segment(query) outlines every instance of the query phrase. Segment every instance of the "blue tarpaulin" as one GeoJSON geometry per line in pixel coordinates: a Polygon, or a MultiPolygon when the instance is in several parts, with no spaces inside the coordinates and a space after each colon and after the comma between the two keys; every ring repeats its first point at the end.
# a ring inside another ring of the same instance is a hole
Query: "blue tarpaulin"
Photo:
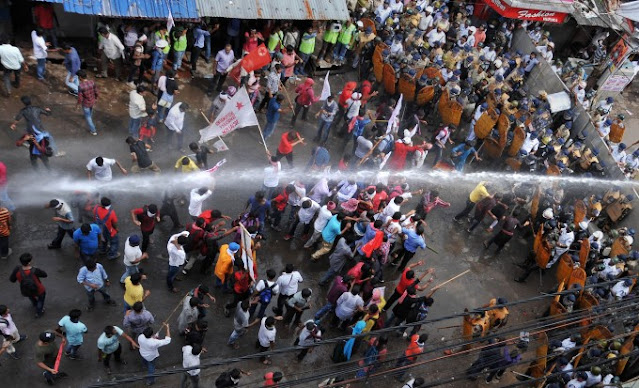
{"type": "Polygon", "coordinates": [[[91,15],[97,15],[111,17],[165,19],[169,16],[169,6],[174,19],[199,19],[195,0],[40,0],[46,2],[63,4],[64,10],[67,12],[91,15]]]}

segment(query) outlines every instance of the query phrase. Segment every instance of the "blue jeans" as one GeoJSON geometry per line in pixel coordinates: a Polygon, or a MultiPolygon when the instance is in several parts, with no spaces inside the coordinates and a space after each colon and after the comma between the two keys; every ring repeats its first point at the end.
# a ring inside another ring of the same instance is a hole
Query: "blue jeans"
{"type": "Polygon", "coordinates": [[[269,138],[272,134],[274,132],[277,121],[273,122],[267,121],[263,131],[263,135],[265,140],[269,138]]]}
{"type": "Polygon", "coordinates": [[[209,61],[211,56],[211,39],[210,34],[209,36],[205,36],[205,57],[207,61],[209,61]]]}
{"type": "MultiPolygon", "coordinates": [[[[152,361],[147,361],[146,359],[142,358],[143,365],[144,365],[147,370],[147,375],[151,375],[155,373],[155,369],[154,360],[152,361]]],[[[154,384],[156,378],[152,377],[147,377],[147,384],[154,384]]]]}
{"type": "Polygon", "coordinates": [[[327,141],[330,132],[330,128],[332,124],[332,121],[327,121],[320,119],[317,134],[317,136],[316,136],[319,140],[320,144],[325,144],[327,141]]]}
{"type": "Polygon", "coordinates": [[[238,339],[244,335],[247,331],[246,329],[242,329],[238,331],[239,330],[235,329],[230,336],[228,340],[227,345],[233,345],[238,339]]]}
{"type": "Polygon", "coordinates": [[[171,290],[174,288],[173,283],[179,271],[179,266],[170,266],[169,264],[167,278],[166,280],[168,288],[171,290]]]}
{"type": "Polygon", "coordinates": [[[77,357],[78,355],[78,351],[81,345],[70,345],[67,341],[67,343],[65,346],[65,353],[70,356],[73,357],[77,357]]]}
{"type": "Polygon", "coordinates": [[[125,266],[125,268],[126,268],[124,273],[121,277],[120,279],[120,283],[124,283],[125,279],[135,273],[137,273],[139,272],[138,267],[138,265],[134,265],[132,266],[125,266]]]}
{"type": "Polygon", "coordinates": [[[70,89],[76,93],[78,93],[79,80],[77,75],[75,75],[70,72],[68,72],[66,77],[65,79],[65,83],[69,89],[70,89]]]}
{"type": "Polygon", "coordinates": [[[302,61],[298,63],[295,67],[294,73],[297,75],[306,75],[305,71],[304,70],[306,63],[307,63],[310,56],[309,54],[299,53],[298,54],[302,60],[302,61]]]}
{"type": "Polygon", "coordinates": [[[336,275],[338,274],[338,271],[336,271],[331,267],[330,267],[323,276],[319,282],[321,284],[325,284],[336,275]]]}
{"type": "Polygon", "coordinates": [[[91,133],[96,133],[97,131],[92,119],[92,114],[93,108],[91,107],[83,107],[84,116],[88,126],[91,133]]]}
{"type": "Polygon", "coordinates": [[[104,239],[104,245],[102,246],[101,253],[106,253],[109,259],[113,259],[118,254],[119,246],[119,235],[111,236],[109,232],[102,234],[104,239]],[[109,247],[107,252],[106,252],[107,246],[109,247]]]}
{"type": "Polygon", "coordinates": [[[139,138],[139,130],[141,123],[141,118],[130,118],[129,125],[129,135],[135,139],[136,140],[140,139],[139,138]]]}
{"type": "Polygon", "coordinates": [[[173,70],[176,70],[181,67],[183,56],[184,58],[185,51],[175,51],[174,53],[174,57],[173,70]]]}
{"type": "Polygon", "coordinates": [[[36,313],[38,316],[43,314],[44,308],[44,303],[46,295],[46,291],[40,295],[33,297],[28,297],[33,306],[36,308],[36,313]]]}
{"type": "Polygon", "coordinates": [[[337,42],[333,51],[333,55],[334,59],[343,60],[344,60],[346,53],[348,49],[348,46],[339,42],[337,42]]]}
{"type": "Polygon", "coordinates": [[[332,303],[328,302],[318,311],[317,311],[314,317],[315,321],[321,321],[326,314],[333,310],[335,306],[332,303]]]}
{"type": "Polygon", "coordinates": [[[0,205],[6,207],[9,211],[13,213],[15,210],[15,206],[13,202],[8,195],[7,187],[5,186],[0,186],[0,205]]]}
{"type": "Polygon", "coordinates": [[[95,304],[95,293],[97,292],[101,293],[105,302],[110,302],[111,298],[107,291],[105,286],[102,286],[102,287],[96,290],[95,289],[87,290],[86,291],[88,298],[89,302],[89,306],[93,307],[95,304]]]}
{"type": "Polygon", "coordinates": [[[37,59],[37,65],[36,69],[37,77],[40,80],[44,80],[46,63],[46,58],[42,58],[44,59],[37,59]]]}

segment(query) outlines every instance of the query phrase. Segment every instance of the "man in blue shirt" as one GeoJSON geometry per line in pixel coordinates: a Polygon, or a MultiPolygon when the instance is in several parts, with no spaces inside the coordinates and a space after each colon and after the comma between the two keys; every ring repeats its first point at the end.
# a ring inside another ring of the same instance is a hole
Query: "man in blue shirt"
{"type": "Polygon", "coordinates": [[[73,309],[58,322],[58,327],[55,331],[56,335],[62,337],[64,332],[66,339],[65,354],[71,359],[80,359],[78,351],[83,343],[83,334],[87,332],[87,328],[83,323],[78,320],[82,312],[77,309],[73,309]]]}
{"type": "Polygon", "coordinates": [[[275,127],[283,110],[281,107],[281,104],[284,98],[281,94],[278,94],[275,99],[271,98],[268,104],[267,109],[266,116],[267,122],[265,126],[263,131],[263,135],[265,140],[271,136],[275,129],[275,127]]]}
{"type": "Polygon", "coordinates": [[[96,224],[91,224],[83,223],[80,228],[74,231],[73,235],[73,239],[76,244],[76,256],[82,259],[82,261],[86,263],[97,252],[101,231],[100,227],[96,224]]]}
{"type": "Polygon", "coordinates": [[[206,37],[210,37],[210,33],[206,30],[202,29],[203,28],[199,25],[193,29],[194,40],[193,47],[191,51],[191,73],[193,77],[197,67],[197,61],[199,58],[202,50],[204,49],[206,37]]]}
{"type": "Polygon", "coordinates": [[[79,80],[77,74],[81,67],[81,61],[79,56],[75,48],[68,44],[65,44],[63,48],[64,56],[64,65],[68,73],[65,79],[65,83],[69,89],[69,93],[77,97],[78,92],[79,80]]]}
{"type": "Polygon", "coordinates": [[[96,291],[101,293],[105,304],[112,305],[116,304],[111,298],[106,288],[110,283],[106,272],[101,264],[97,263],[92,259],[88,259],[84,267],[83,266],[80,270],[77,277],[77,282],[83,285],[88,296],[89,305],[88,306],[88,311],[93,311],[95,304],[95,293],[96,291]]]}
{"type": "Polygon", "coordinates": [[[405,237],[402,249],[398,253],[397,257],[392,261],[391,265],[397,265],[397,262],[401,260],[401,263],[398,269],[399,272],[403,272],[406,266],[415,254],[418,248],[426,249],[426,244],[423,237],[424,231],[424,226],[420,224],[414,230],[405,228],[402,228],[402,232],[405,237]]]}
{"type": "Polygon", "coordinates": [[[330,251],[332,247],[333,243],[338,235],[342,234],[352,227],[350,222],[346,224],[344,230],[341,230],[341,222],[344,218],[344,213],[339,213],[333,216],[332,216],[322,231],[322,243],[320,249],[319,249],[311,255],[312,261],[316,261],[322,256],[330,251]]]}
{"type": "Polygon", "coordinates": [[[451,151],[451,157],[453,160],[455,165],[455,169],[460,172],[463,172],[464,166],[467,159],[470,154],[474,153],[476,160],[481,161],[477,151],[474,147],[473,141],[465,141],[467,142],[458,145],[454,147],[451,151]]]}
{"type": "Polygon", "coordinates": [[[157,82],[163,69],[165,57],[164,49],[168,46],[168,42],[164,39],[160,39],[155,41],[155,46],[151,54],[151,70],[153,74],[152,83],[153,85],[157,85],[157,82]]]}
{"type": "Polygon", "coordinates": [[[259,220],[260,225],[258,231],[261,233],[263,233],[266,220],[270,207],[270,201],[266,199],[264,191],[257,191],[255,195],[249,198],[246,209],[248,211],[252,214],[256,215],[259,220]]]}

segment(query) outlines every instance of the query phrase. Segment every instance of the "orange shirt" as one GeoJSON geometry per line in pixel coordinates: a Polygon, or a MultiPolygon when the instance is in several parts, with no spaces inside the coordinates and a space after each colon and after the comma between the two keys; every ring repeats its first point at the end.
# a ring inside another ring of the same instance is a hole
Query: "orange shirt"
{"type": "Polygon", "coordinates": [[[411,361],[413,362],[417,360],[417,356],[423,352],[423,347],[419,345],[418,344],[417,342],[419,338],[419,334],[416,334],[411,337],[411,341],[407,348],[405,352],[405,356],[411,361]]]}
{"type": "Polygon", "coordinates": [[[229,244],[225,244],[220,247],[220,251],[218,260],[216,264],[214,272],[216,277],[217,277],[222,281],[226,281],[227,277],[233,273],[233,259],[228,252],[229,244]]]}

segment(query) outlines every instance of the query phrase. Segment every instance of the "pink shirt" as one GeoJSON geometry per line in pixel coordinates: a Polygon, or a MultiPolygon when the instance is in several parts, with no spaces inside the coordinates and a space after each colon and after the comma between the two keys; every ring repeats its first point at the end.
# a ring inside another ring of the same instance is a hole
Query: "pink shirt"
{"type": "Polygon", "coordinates": [[[289,77],[293,76],[295,60],[296,57],[294,52],[290,54],[286,53],[285,53],[282,58],[281,63],[285,68],[285,77],[289,77]],[[291,67],[286,67],[286,66],[290,66],[291,67]]]}

